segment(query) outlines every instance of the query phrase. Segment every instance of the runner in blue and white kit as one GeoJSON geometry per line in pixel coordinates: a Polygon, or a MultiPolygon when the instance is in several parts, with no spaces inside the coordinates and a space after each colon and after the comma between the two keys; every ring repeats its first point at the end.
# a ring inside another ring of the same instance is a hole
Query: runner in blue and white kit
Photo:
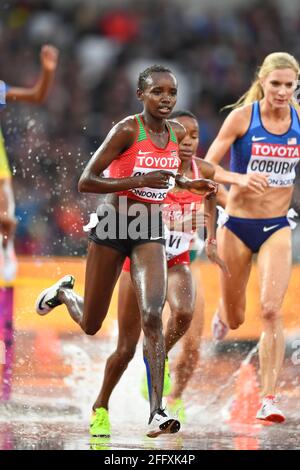
{"type": "Polygon", "coordinates": [[[236,329],[244,322],[246,299],[245,293],[250,273],[253,254],[258,253],[257,262],[260,285],[260,298],[263,328],[259,344],[259,356],[262,387],[262,404],[256,418],[277,422],[283,422],[285,417],[275,404],[276,387],[284,356],[285,346],[281,316],[281,307],[287,290],[291,272],[291,228],[287,216],[292,196],[295,177],[295,169],[300,159],[300,134],[299,107],[293,96],[296,86],[299,73],[299,65],[292,55],[285,53],[273,53],[266,57],[250,89],[233,107],[235,108],[226,119],[217,137],[209,149],[206,158],[210,162],[218,164],[231,146],[231,171],[229,175],[218,165],[215,174],[216,182],[231,183],[223,228],[219,228],[218,243],[220,257],[226,262],[230,272],[229,277],[220,272],[222,293],[218,309],[213,322],[213,333],[216,339],[223,339],[229,328],[236,329]]]}

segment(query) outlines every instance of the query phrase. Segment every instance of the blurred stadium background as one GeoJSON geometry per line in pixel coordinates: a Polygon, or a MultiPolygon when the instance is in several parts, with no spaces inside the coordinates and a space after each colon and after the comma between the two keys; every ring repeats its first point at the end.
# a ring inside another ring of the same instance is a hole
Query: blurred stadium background
{"type": "MultiPolygon", "coordinates": [[[[137,75],[149,64],[162,63],[170,66],[179,78],[179,91],[178,108],[186,107],[198,116],[201,133],[199,155],[203,156],[225,117],[219,108],[232,102],[248,88],[256,68],[267,53],[284,50],[300,58],[300,5],[296,0],[278,1],[249,1],[227,0],[224,5],[216,0],[136,0],[88,0],[4,1],[0,5],[0,59],[1,79],[12,85],[32,85],[38,74],[40,46],[45,43],[52,43],[60,49],[59,67],[53,89],[45,105],[36,108],[10,104],[1,117],[8,152],[13,169],[19,223],[16,240],[18,255],[32,255],[85,256],[87,241],[81,226],[87,220],[88,212],[95,207],[96,199],[77,194],[77,182],[83,168],[114,122],[140,110],[135,94],[137,75]]],[[[294,233],[294,261],[300,261],[300,229],[294,233]]],[[[300,212],[300,185],[297,183],[293,207],[300,212]]]]}

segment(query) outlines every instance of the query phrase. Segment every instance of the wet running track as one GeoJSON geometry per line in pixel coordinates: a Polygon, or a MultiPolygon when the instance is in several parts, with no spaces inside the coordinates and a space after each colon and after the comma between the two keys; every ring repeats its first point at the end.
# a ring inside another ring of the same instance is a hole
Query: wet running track
{"type": "MultiPolygon", "coordinates": [[[[230,343],[216,346],[207,339],[201,346],[202,363],[196,371],[186,392],[187,420],[178,434],[161,436],[155,439],[145,437],[149,407],[139,393],[139,386],[144,369],[140,344],[135,357],[112,395],[110,411],[112,434],[110,439],[90,438],[88,431],[90,408],[98,392],[106,359],[114,347],[116,340],[115,335],[92,338],[73,334],[61,336],[56,333],[46,330],[35,333],[15,333],[14,361],[11,370],[2,370],[2,400],[0,404],[0,450],[68,450],[119,450],[123,449],[172,450],[187,450],[204,449],[217,450],[300,449],[300,415],[299,400],[300,396],[299,377],[300,367],[297,363],[293,341],[288,342],[287,355],[280,381],[281,407],[287,417],[286,423],[278,425],[262,425],[254,419],[258,397],[257,354],[250,355],[251,362],[240,366],[255,343],[230,343]]],[[[170,357],[171,368],[176,349],[170,357]]]]}

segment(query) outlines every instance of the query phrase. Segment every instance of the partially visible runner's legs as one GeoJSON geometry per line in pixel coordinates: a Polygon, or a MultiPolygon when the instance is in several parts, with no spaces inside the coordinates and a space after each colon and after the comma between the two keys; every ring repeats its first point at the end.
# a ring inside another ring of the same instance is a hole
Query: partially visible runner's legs
{"type": "Polygon", "coordinates": [[[258,264],[261,292],[261,304],[263,328],[259,344],[259,356],[263,403],[258,413],[257,418],[277,422],[283,422],[285,418],[283,414],[276,405],[276,388],[278,381],[278,377],[283,363],[285,351],[285,344],[281,314],[281,309],[285,294],[287,290],[291,272],[291,237],[290,228],[283,228],[272,235],[261,247],[258,257],[258,264]]]}
{"type": "Polygon", "coordinates": [[[179,421],[168,417],[166,411],[162,409],[162,396],[164,375],[165,353],[165,345],[162,327],[162,312],[166,297],[167,277],[167,269],[164,246],[160,245],[159,250],[155,247],[156,243],[147,243],[147,246],[139,245],[134,248],[131,259],[131,272],[132,280],[135,290],[141,316],[141,324],[144,334],[143,348],[144,360],[146,366],[149,391],[150,408],[149,429],[147,435],[151,438],[163,433],[172,433],[176,432],[180,429],[180,425],[179,421]],[[140,250],[143,250],[143,256],[139,256],[140,250]],[[157,277],[153,277],[153,272],[157,273],[157,277]]]}
{"type": "Polygon", "coordinates": [[[186,332],[191,324],[195,303],[195,287],[189,265],[179,264],[168,269],[168,291],[167,298],[170,308],[170,316],[167,325],[165,335],[166,354],[168,354],[171,349],[186,332]]]}
{"type": "MultiPolygon", "coordinates": [[[[260,288],[263,329],[259,345],[260,373],[261,371],[263,401],[260,409],[257,414],[257,418],[281,423],[285,419],[283,414],[277,407],[275,403],[275,389],[284,356],[284,341],[280,311],[291,273],[291,241],[290,228],[286,227],[274,233],[261,247],[258,256],[258,268],[260,280],[260,288]]],[[[221,272],[222,299],[220,303],[220,317],[232,330],[237,328],[244,322],[245,304],[245,293],[250,271],[252,254],[250,250],[229,230],[224,227],[219,231],[220,244],[219,245],[220,255],[227,265],[231,276],[224,276],[221,272]]]]}
{"type": "MultiPolygon", "coordinates": [[[[135,247],[132,254],[132,269],[133,285],[141,314],[143,331],[145,335],[144,342],[144,356],[151,384],[150,403],[150,412],[148,436],[155,437],[160,434],[177,432],[180,428],[179,421],[171,418],[161,408],[161,399],[163,383],[163,376],[165,355],[161,316],[166,294],[166,268],[164,246],[158,243],[148,243],[146,248],[144,244],[135,247]],[[159,275],[154,279],[152,275],[156,268],[159,275]],[[144,251],[141,257],[140,250],[144,251]]],[[[67,276],[68,287],[59,287],[59,283],[43,291],[37,300],[36,309],[39,314],[47,313],[52,310],[51,303],[53,303],[53,307],[64,303],[74,321],[89,335],[93,335],[100,329],[108,309],[113,291],[124,261],[124,255],[111,248],[91,242],[89,246],[87,261],[84,300],[72,291],[72,276],[67,276]]]]}
{"type": "Polygon", "coordinates": [[[168,397],[168,405],[171,411],[178,414],[180,420],[184,422],[186,418],[184,404],[182,400],[182,396],[185,389],[199,363],[200,357],[200,345],[204,322],[204,294],[202,284],[199,280],[199,271],[197,267],[195,272],[195,268],[192,263],[191,269],[195,274],[195,279],[197,279],[197,287],[194,311],[192,320],[189,328],[183,337],[180,344],[181,346],[180,352],[176,358],[174,368],[174,384],[170,394],[168,397]]]}
{"type": "MultiPolygon", "coordinates": [[[[165,335],[166,355],[173,347],[186,333],[191,323],[195,306],[195,287],[189,265],[183,264],[177,264],[168,269],[168,291],[167,298],[170,309],[170,315],[167,323],[165,335]]],[[[168,407],[173,414],[178,416],[182,422],[186,419],[182,403],[178,400],[173,400],[169,398],[172,390],[172,384],[170,375],[166,369],[164,379],[164,395],[168,397],[168,407]],[[180,411],[178,405],[180,405],[180,411]]],[[[165,365],[168,366],[168,360],[165,365]]]]}
{"type": "MultiPolygon", "coordinates": [[[[109,435],[108,428],[109,419],[108,415],[109,401],[112,392],[133,356],[136,348],[141,329],[140,315],[135,293],[129,272],[122,272],[119,282],[119,295],[118,316],[119,332],[117,349],[112,354],[107,361],[105,371],[102,387],[99,395],[93,407],[96,411],[98,415],[98,420],[94,422],[91,428],[93,435],[109,435]]],[[[170,296],[173,317],[168,325],[166,338],[167,350],[170,350],[174,343],[184,334],[190,323],[194,306],[194,287],[188,266],[178,265],[168,271],[169,279],[169,284],[168,288],[170,296]]],[[[199,320],[197,324],[197,329],[202,330],[199,320]]],[[[166,373],[164,377],[166,381],[166,373]]]]}
{"type": "Polygon", "coordinates": [[[212,330],[215,339],[220,340],[224,338],[229,329],[237,329],[244,321],[245,317],[246,295],[246,289],[250,274],[252,258],[252,252],[237,236],[226,227],[223,227],[217,230],[219,255],[226,264],[229,271],[229,275],[225,274],[220,269],[221,293],[221,297],[218,309],[213,319],[212,330]]]}
{"type": "MultiPolygon", "coordinates": [[[[118,251],[109,247],[90,242],[88,251],[85,280],[85,294],[83,298],[76,294],[73,289],[75,279],[70,275],[64,277],[53,286],[43,291],[38,298],[36,304],[36,309],[39,314],[43,315],[49,312],[58,305],[65,304],[71,317],[83,330],[86,334],[93,335],[100,329],[107,312],[115,285],[120,273],[125,256],[118,251]]],[[[108,414],[105,408],[96,409],[97,403],[94,406],[94,412],[91,418],[90,434],[100,436],[110,436],[110,427],[108,414]]]]}
{"type": "MultiPolygon", "coordinates": [[[[72,290],[72,280],[66,279],[69,283],[68,287],[59,287],[59,282],[42,292],[38,298],[36,304],[36,309],[38,313],[42,315],[52,310],[51,303],[53,303],[53,308],[58,305],[65,304],[71,317],[82,329],[87,335],[94,335],[100,329],[109,307],[113,291],[121,270],[125,256],[113,248],[91,242],[90,241],[88,250],[85,279],[85,285],[84,300],[72,290]]],[[[72,276],[67,276],[67,278],[72,278],[72,276]]]]}
{"type": "Polygon", "coordinates": [[[141,321],[135,293],[131,280],[130,273],[124,271],[120,277],[119,283],[118,302],[118,343],[116,349],[107,360],[101,389],[93,407],[94,412],[91,419],[90,433],[94,436],[110,436],[110,423],[108,411],[109,409],[109,401],[111,394],[134,355],[136,347],[141,331],[141,321]]]}

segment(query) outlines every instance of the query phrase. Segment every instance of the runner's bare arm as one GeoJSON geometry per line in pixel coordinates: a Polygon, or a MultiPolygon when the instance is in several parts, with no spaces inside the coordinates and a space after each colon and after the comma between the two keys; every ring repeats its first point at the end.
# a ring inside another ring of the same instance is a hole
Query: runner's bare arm
{"type": "MultiPolygon", "coordinates": [[[[212,180],[214,180],[215,173],[215,169],[216,167],[211,163],[202,159],[203,158],[196,158],[195,160],[199,170],[201,174],[204,178],[208,178],[212,180]]],[[[220,184],[218,186],[217,199],[217,203],[221,205],[223,207],[225,207],[227,202],[228,191],[224,185],[220,184]]]]}
{"type": "Polygon", "coordinates": [[[202,178],[194,179],[190,179],[182,175],[177,174],[175,179],[176,185],[182,189],[186,189],[193,193],[205,196],[216,193],[218,189],[218,184],[213,181],[209,179],[202,178]]]}
{"type": "Polygon", "coordinates": [[[59,52],[54,46],[46,45],[42,47],[40,56],[41,62],[41,69],[40,76],[36,84],[32,87],[27,88],[23,87],[10,87],[6,93],[6,97],[8,100],[28,102],[31,103],[42,103],[46,98],[51,87],[54,78],[57,65],[59,52]]]}
{"type": "Polygon", "coordinates": [[[236,140],[245,134],[249,126],[251,113],[251,106],[247,106],[233,110],[225,120],[220,130],[218,135],[210,147],[204,159],[215,165],[215,171],[214,178],[216,182],[227,184],[235,184],[245,188],[251,189],[260,195],[268,186],[268,181],[267,176],[256,173],[250,174],[242,174],[224,170],[219,164],[234,142],[236,140]]]}
{"type": "Polygon", "coordinates": [[[206,221],[206,225],[207,235],[205,243],[205,248],[206,254],[210,261],[217,264],[221,268],[224,273],[227,273],[228,271],[227,267],[223,260],[218,256],[216,236],[216,194],[210,196],[204,200],[204,212],[208,214],[206,221]]]}
{"type": "Polygon", "coordinates": [[[215,165],[201,158],[197,158],[196,161],[196,163],[200,172],[203,177],[209,179],[214,180],[214,177],[216,169],[215,165]]]}
{"type": "Polygon", "coordinates": [[[218,190],[216,198],[217,198],[217,204],[221,205],[224,209],[226,207],[228,196],[228,191],[224,185],[220,184],[218,186],[218,190]]]}

